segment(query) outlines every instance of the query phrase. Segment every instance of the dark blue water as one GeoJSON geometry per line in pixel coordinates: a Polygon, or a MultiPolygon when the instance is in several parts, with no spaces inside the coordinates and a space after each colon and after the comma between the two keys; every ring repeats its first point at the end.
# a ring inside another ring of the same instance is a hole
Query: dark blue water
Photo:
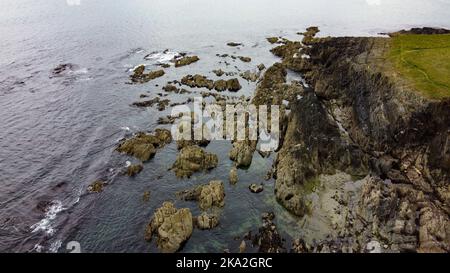
{"type": "MultiPolygon", "coordinates": [[[[80,0],[80,5],[70,5],[64,0],[1,0],[0,6],[0,251],[65,251],[66,242],[79,241],[84,252],[140,252],[157,251],[154,246],[142,240],[144,229],[154,210],[167,200],[174,200],[178,207],[190,207],[195,215],[199,212],[196,204],[176,200],[174,192],[214,179],[224,179],[227,197],[219,228],[209,231],[195,231],[182,252],[220,252],[227,248],[235,251],[240,242],[233,238],[259,226],[261,211],[276,210],[279,227],[285,237],[294,238],[305,231],[299,228],[300,220],[286,213],[275,201],[273,195],[273,181],[264,182],[266,190],[260,195],[251,194],[247,188],[250,183],[261,183],[272,162],[256,154],[251,169],[238,171],[240,180],[237,186],[228,185],[227,178],[231,163],[227,156],[230,146],[228,142],[211,143],[206,149],[219,155],[219,167],[208,174],[195,174],[191,179],[177,179],[168,169],[174,161],[177,153],[174,143],[159,152],[153,160],[146,164],[143,172],[134,179],[119,175],[130,158],[113,152],[118,140],[134,132],[156,129],[158,116],[170,114],[170,109],[160,113],[154,108],[138,109],[130,106],[143,92],[154,98],[167,81],[178,79],[187,74],[203,74],[215,79],[211,71],[220,68],[227,71],[253,69],[261,62],[268,66],[277,61],[269,52],[271,46],[264,38],[279,34],[292,39],[296,33],[311,25],[320,25],[322,35],[369,35],[416,26],[450,27],[450,2],[442,0],[420,1],[351,0],[330,2],[322,0],[310,1],[229,0],[225,1],[191,0],[132,1],[80,0]],[[198,55],[202,60],[188,67],[167,69],[164,77],[143,85],[127,85],[129,70],[142,62],[151,68],[155,61],[144,60],[144,56],[152,52],[161,52],[166,49],[198,55]],[[236,62],[227,68],[217,54],[227,53],[253,57],[251,63],[236,62]],[[86,194],[87,185],[98,179],[106,180],[109,184],[101,194],[86,194]],[[63,63],[72,63],[71,69],[56,77],[52,77],[52,69],[63,63]],[[241,50],[224,45],[231,41],[243,42],[241,50]],[[49,201],[51,211],[43,212],[37,205],[49,201]],[[151,199],[147,203],[142,201],[143,191],[151,191],[151,199]]],[[[251,95],[256,85],[241,81],[243,88],[237,95],[251,95]]],[[[171,96],[172,102],[184,101],[188,96],[171,96]]]]}

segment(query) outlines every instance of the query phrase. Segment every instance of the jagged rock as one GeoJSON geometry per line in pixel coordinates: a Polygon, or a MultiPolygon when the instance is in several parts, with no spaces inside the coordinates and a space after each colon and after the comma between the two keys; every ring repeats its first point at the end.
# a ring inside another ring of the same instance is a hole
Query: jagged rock
{"type": "Polygon", "coordinates": [[[262,64],[262,63],[257,66],[257,67],[259,71],[261,71],[265,69],[266,68],[264,64],[262,64]]]}
{"type": "Polygon", "coordinates": [[[237,184],[238,180],[237,168],[234,166],[230,169],[229,178],[230,184],[234,185],[237,184]]]}
{"type": "Polygon", "coordinates": [[[235,141],[231,150],[230,149],[229,158],[235,162],[237,167],[245,168],[250,166],[252,162],[253,156],[253,154],[256,149],[256,141],[244,140],[246,141],[235,141]]]}
{"type": "Polygon", "coordinates": [[[87,188],[88,192],[93,193],[98,193],[102,192],[104,187],[106,184],[106,182],[98,180],[94,182],[87,188]]]}
{"type": "Polygon", "coordinates": [[[275,215],[272,213],[264,213],[262,216],[263,224],[256,235],[252,238],[253,245],[258,246],[258,253],[281,253],[286,251],[283,245],[283,241],[284,241],[278,231],[276,226],[273,222],[275,215]]]}
{"type": "Polygon", "coordinates": [[[214,89],[214,81],[209,79],[205,76],[204,76],[198,74],[194,75],[188,75],[184,77],[181,79],[181,83],[188,86],[192,88],[206,88],[210,90],[214,89]]]}
{"type": "Polygon", "coordinates": [[[226,90],[227,88],[227,81],[225,80],[219,80],[215,81],[214,85],[214,89],[217,91],[221,92],[226,90]]]}
{"type": "Polygon", "coordinates": [[[184,66],[189,65],[200,60],[198,56],[185,56],[183,57],[175,60],[175,67],[180,67],[184,66]]]}
{"type": "Polygon", "coordinates": [[[255,82],[257,81],[260,75],[259,73],[253,72],[249,70],[248,70],[244,72],[239,75],[244,79],[248,81],[255,82]]]}
{"type": "Polygon", "coordinates": [[[151,71],[147,73],[144,73],[145,69],[145,65],[140,65],[133,70],[133,74],[130,77],[132,82],[135,83],[144,83],[163,76],[165,74],[164,70],[161,70],[151,71]]]}
{"type": "Polygon", "coordinates": [[[228,91],[232,92],[236,92],[240,90],[242,88],[240,84],[238,79],[236,78],[231,79],[227,80],[227,87],[228,91]]]}
{"type": "Polygon", "coordinates": [[[205,230],[207,230],[215,228],[219,223],[219,219],[217,215],[211,214],[210,214],[203,212],[202,214],[197,217],[195,222],[197,227],[200,229],[205,230]]]}
{"type": "Polygon", "coordinates": [[[215,70],[211,71],[217,76],[220,77],[224,75],[226,73],[221,69],[217,69],[219,70],[215,70]]]}
{"type": "Polygon", "coordinates": [[[278,42],[279,40],[279,38],[277,37],[270,37],[266,39],[268,40],[267,41],[272,44],[274,44],[278,42]]]}
{"type": "Polygon", "coordinates": [[[164,147],[166,144],[170,143],[172,139],[171,136],[170,131],[163,129],[156,129],[156,135],[147,134],[142,132],[137,133],[133,138],[123,141],[119,145],[116,149],[118,152],[133,156],[144,162],[152,158],[156,153],[157,149],[164,147]]]}
{"type": "Polygon", "coordinates": [[[153,235],[157,235],[157,245],[161,252],[168,253],[173,253],[179,250],[184,243],[190,238],[193,230],[193,220],[191,212],[188,208],[178,209],[170,202],[164,202],[161,208],[156,210],[151,221],[146,229],[145,238],[148,242],[152,239],[153,235]]]}
{"type": "Polygon", "coordinates": [[[143,165],[141,164],[137,164],[135,165],[131,165],[127,168],[126,175],[129,175],[127,176],[133,177],[140,173],[143,169],[143,165]]]}
{"type": "Polygon", "coordinates": [[[240,245],[239,248],[239,253],[244,253],[246,249],[246,244],[245,240],[243,240],[240,245]]]}
{"type": "Polygon", "coordinates": [[[219,207],[219,208],[224,206],[224,200],[225,196],[223,182],[219,180],[215,180],[206,184],[197,186],[192,189],[183,191],[177,193],[178,196],[184,200],[189,201],[199,201],[199,206],[202,210],[206,210],[215,207],[219,207]]]}
{"type": "Polygon", "coordinates": [[[264,189],[262,184],[258,185],[259,184],[253,184],[255,183],[251,184],[249,187],[249,190],[253,193],[259,193],[263,191],[264,189]]]}
{"type": "Polygon", "coordinates": [[[178,155],[176,160],[172,167],[172,169],[175,173],[177,177],[189,177],[196,172],[209,170],[217,167],[218,161],[217,155],[205,152],[204,150],[199,147],[194,145],[183,147],[178,155]]]}

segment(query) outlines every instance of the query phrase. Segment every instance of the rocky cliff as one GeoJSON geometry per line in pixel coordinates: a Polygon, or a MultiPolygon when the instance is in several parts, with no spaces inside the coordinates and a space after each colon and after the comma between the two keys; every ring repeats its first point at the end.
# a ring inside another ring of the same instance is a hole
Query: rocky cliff
{"type": "MultiPolygon", "coordinates": [[[[422,97],[407,80],[397,72],[386,56],[391,44],[390,38],[356,38],[352,37],[330,38],[316,38],[305,35],[304,43],[287,41],[271,52],[281,57],[285,67],[301,74],[307,84],[302,96],[291,102],[292,108],[282,146],[277,159],[275,194],[279,202],[294,214],[301,216],[314,211],[308,196],[312,187],[326,176],[333,177],[337,172],[349,175],[361,185],[353,195],[347,196],[344,190],[335,209],[347,211],[341,218],[331,239],[307,250],[312,251],[401,251],[450,252],[450,99],[433,100],[422,97]]],[[[434,34],[427,29],[426,34],[434,34]]]]}

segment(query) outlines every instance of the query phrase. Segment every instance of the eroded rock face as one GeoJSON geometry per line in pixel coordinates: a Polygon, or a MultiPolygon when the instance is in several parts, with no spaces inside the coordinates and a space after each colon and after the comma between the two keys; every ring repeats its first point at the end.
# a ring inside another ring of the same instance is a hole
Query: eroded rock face
{"type": "Polygon", "coordinates": [[[190,210],[186,208],[178,209],[170,202],[164,202],[161,208],[156,210],[151,221],[147,227],[145,233],[145,239],[150,242],[154,234],[157,236],[157,245],[161,252],[168,253],[173,253],[179,250],[182,246],[191,236],[193,229],[193,219],[190,210]]]}
{"type": "Polygon", "coordinates": [[[171,132],[165,129],[157,129],[154,135],[148,134],[141,132],[137,133],[133,138],[123,141],[120,144],[116,149],[118,152],[126,154],[135,157],[143,162],[145,162],[153,158],[156,153],[157,149],[163,148],[164,146],[172,141],[171,132]]]}
{"type": "Polygon", "coordinates": [[[178,196],[184,200],[189,201],[198,201],[201,209],[205,210],[209,209],[213,207],[219,207],[219,208],[224,206],[224,201],[225,195],[223,182],[219,180],[215,180],[210,182],[207,184],[197,186],[192,189],[187,190],[177,193],[178,196]]]}
{"type": "Polygon", "coordinates": [[[145,65],[140,65],[134,69],[133,73],[130,77],[131,81],[134,83],[144,83],[163,76],[165,74],[164,70],[161,70],[151,71],[147,73],[143,73],[145,72],[145,65]]]}
{"type": "MultiPolygon", "coordinates": [[[[278,201],[294,214],[305,215],[309,207],[305,199],[308,194],[309,186],[320,174],[331,174],[340,171],[357,176],[372,173],[362,181],[361,188],[345,198],[337,198],[342,204],[334,208],[342,214],[330,212],[337,234],[332,238],[310,247],[294,246],[302,251],[317,252],[449,252],[449,213],[448,195],[449,175],[448,160],[450,119],[450,104],[449,100],[433,101],[425,99],[397,74],[385,56],[389,46],[389,38],[315,38],[313,34],[308,41],[304,42],[308,47],[292,42],[278,48],[273,52],[283,58],[283,65],[302,73],[314,92],[306,91],[297,102],[293,104],[282,148],[278,154],[275,191],[278,201]]],[[[318,30],[310,29],[314,34],[318,30]]]]}
{"type": "Polygon", "coordinates": [[[190,177],[193,173],[202,171],[206,171],[217,167],[218,161],[217,155],[206,152],[201,148],[195,145],[190,145],[181,149],[174,164],[173,163],[172,169],[175,173],[177,177],[190,177]]]}

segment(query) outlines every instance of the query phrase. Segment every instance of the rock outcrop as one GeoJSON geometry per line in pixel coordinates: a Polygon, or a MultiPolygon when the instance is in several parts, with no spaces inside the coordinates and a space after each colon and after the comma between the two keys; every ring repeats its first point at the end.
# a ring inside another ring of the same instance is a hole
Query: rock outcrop
{"type": "Polygon", "coordinates": [[[213,207],[220,208],[224,206],[225,199],[225,195],[223,182],[219,180],[215,180],[208,183],[209,184],[201,185],[197,186],[191,189],[179,192],[176,194],[182,199],[188,201],[198,201],[199,207],[203,210],[207,210],[213,207]]]}
{"type": "Polygon", "coordinates": [[[201,171],[206,171],[217,167],[218,163],[218,159],[217,155],[206,152],[201,148],[195,145],[190,145],[181,149],[177,157],[175,162],[172,167],[172,169],[175,173],[177,177],[190,177],[193,173],[201,171]]]}
{"type": "Polygon", "coordinates": [[[157,149],[163,148],[164,146],[172,141],[172,137],[170,131],[163,129],[156,129],[154,135],[141,132],[137,133],[133,138],[126,140],[122,141],[116,149],[118,152],[126,154],[135,157],[143,162],[145,162],[153,158],[156,153],[157,149]]]}
{"type": "Polygon", "coordinates": [[[164,202],[161,208],[158,208],[155,212],[145,231],[145,239],[150,242],[154,234],[157,236],[157,245],[161,252],[168,253],[173,253],[179,250],[192,234],[193,228],[193,219],[190,210],[186,208],[178,209],[170,202],[164,202]]]}
{"type": "Polygon", "coordinates": [[[336,228],[341,232],[338,237],[322,243],[311,250],[315,252],[403,252],[408,251],[431,252],[448,252],[450,244],[449,214],[450,210],[448,195],[450,176],[450,103],[449,99],[433,100],[424,98],[397,72],[386,56],[390,47],[390,38],[356,38],[352,37],[332,38],[315,38],[316,29],[311,29],[302,43],[290,42],[276,48],[273,53],[281,57],[285,67],[301,73],[310,87],[293,105],[282,147],[278,155],[277,162],[275,193],[278,201],[294,214],[301,215],[308,213],[308,205],[304,199],[319,174],[331,174],[340,171],[359,177],[371,173],[357,194],[342,225],[336,228]]]}

